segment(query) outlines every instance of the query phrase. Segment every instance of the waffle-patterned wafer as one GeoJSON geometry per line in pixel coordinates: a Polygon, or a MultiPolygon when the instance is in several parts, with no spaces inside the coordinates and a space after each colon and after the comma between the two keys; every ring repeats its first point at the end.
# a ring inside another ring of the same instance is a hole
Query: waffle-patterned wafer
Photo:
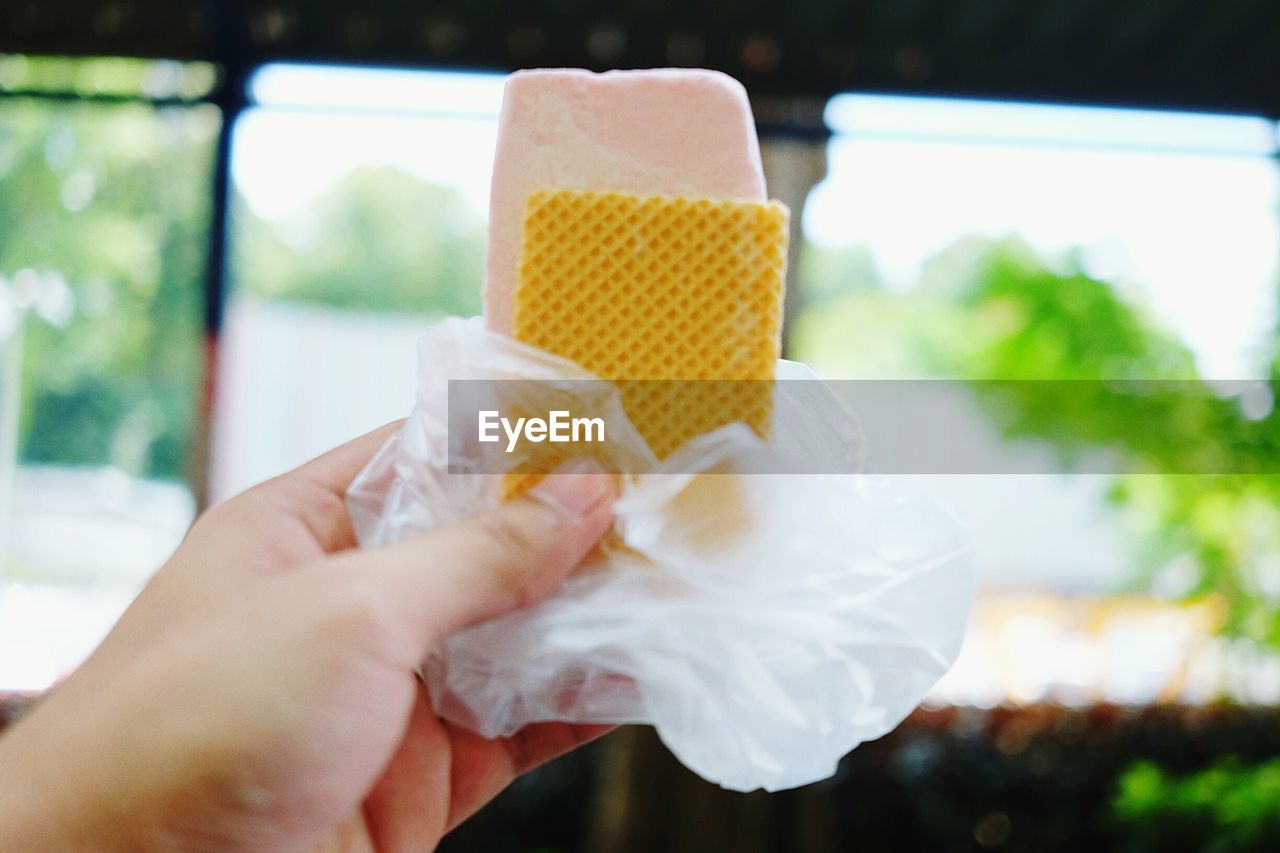
{"type": "MultiPolygon", "coordinates": [[[[787,209],[778,203],[695,200],[605,192],[545,191],[528,198],[513,316],[513,332],[516,339],[573,361],[609,380],[772,380],[778,355],[787,244],[787,209]]],[[[648,382],[622,384],[623,402],[630,418],[658,456],[664,457],[692,438],[731,421],[743,421],[766,437],[771,417],[771,389],[766,382],[648,382]]]]}

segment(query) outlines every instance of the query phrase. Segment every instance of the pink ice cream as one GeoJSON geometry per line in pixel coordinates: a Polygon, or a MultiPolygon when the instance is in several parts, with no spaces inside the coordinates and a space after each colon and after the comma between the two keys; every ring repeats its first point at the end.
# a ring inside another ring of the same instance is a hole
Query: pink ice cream
{"type": "Polygon", "coordinates": [[[492,182],[484,310],[488,327],[510,335],[525,204],[531,192],[548,189],[599,190],[651,195],[762,202],[767,200],[756,133],[746,92],[737,80],[716,71],[666,69],[596,73],[574,69],[519,71],[506,81],[492,182]]]}

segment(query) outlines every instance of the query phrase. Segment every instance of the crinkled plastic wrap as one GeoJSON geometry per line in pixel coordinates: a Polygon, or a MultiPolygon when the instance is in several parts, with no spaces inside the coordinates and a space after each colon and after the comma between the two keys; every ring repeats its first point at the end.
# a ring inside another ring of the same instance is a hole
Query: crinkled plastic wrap
{"type": "MultiPolygon", "coordinates": [[[[828,777],[844,753],[896,727],[956,659],[973,586],[964,537],[946,512],[888,480],[861,475],[783,474],[697,475],[697,471],[733,471],[740,460],[759,454],[809,454],[812,459],[857,458],[864,449],[854,423],[780,398],[769,443],[737,423],[699,437],[662,463],[653,458],[637,434],[615,470],[644,472],[623,476],[614,530],[625,547],[604,547],[548,600],[454,634],[435,649],[422,667],[436,711],[450,720],[489,737],[510,735],[531,722],[651,723],[675,755],[696,773],[731,790],[784,789],[828,777]]],[[[432,328],[420,342],[418,399],[410,418],[353,483],[347,499],[361,544],[382,546],[497,505],[499,474],[451,473],[447,413],[449,379],[534,379],[546,382],[591,378],[581,367],[491,332],[477,321],[449,319],[432,328]]],[[[779,378],[813,378],[804,366],[780,361],[779,378]]],[[[613,436],[627,430],[619,407],[608,422],[613,436]]],[[[778,395],[792,394],[796,383],[779,382],[778,395]]]]}

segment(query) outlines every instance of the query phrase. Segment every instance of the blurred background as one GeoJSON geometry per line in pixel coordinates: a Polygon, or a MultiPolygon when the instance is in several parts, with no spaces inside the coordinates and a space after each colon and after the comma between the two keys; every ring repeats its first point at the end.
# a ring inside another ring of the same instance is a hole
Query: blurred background
{"type": "Polygon", "coordinates": [[[1096,446],[1173,470],[1212,470],[1193,461],[1249,444],[1258,474],[916,477],[917,486],[948,501],[973,532],[982,586],[960,663],[895,733],[850,755],[832,781],[777,795],[724,793],[682,771],[647,730],[628,729],[526,778],[445,844],[456,850],[1080,850],[1273,850],[1280,841],[1280,480],[1277,303],[1280,214],[1280,9],[1263,0],[869,0],[730,3],[428,2],[9,0],[0,11],[0,726],[77,664],[177,543],[197,510],[409,410],[416,338],[436,317],[479,312],[490,169],[504,72],[524,66],[715,66],[743,80],[753,98],[771,193],[795,211],[785,348],[827,378],[1180,379],[1223,389],[1168,419],[1141,404],[1045,408],[1004,399],[993,440],[1064,458],[1096,446]]]}

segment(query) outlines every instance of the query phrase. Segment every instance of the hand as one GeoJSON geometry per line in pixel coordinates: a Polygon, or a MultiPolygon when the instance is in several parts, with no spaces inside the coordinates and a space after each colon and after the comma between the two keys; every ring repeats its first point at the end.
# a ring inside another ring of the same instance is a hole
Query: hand
{"type": "Polygon", "coordinates": [[[395,850],[426,850],[523,772],[602,733],[606,728],[552,723],[531,725],[510,739],[486,740],[436,717],[414,672],[432,644],[449,633],[546,596],[576,565],[611,525],[611,482],[598,473],[549,476],[532,494],[478,517],[378,551],[358,551],[343,500],[345,489],[395,424],[346,445],[206,512],[90,659],[0,740],[0,849],[395,850]]]}

